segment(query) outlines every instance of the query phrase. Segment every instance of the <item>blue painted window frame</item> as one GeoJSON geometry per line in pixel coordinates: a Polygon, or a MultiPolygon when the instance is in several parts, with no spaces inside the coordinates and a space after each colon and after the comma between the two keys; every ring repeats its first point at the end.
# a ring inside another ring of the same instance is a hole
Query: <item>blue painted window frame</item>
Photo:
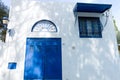
{"type": "Polygon", "coordinates": [[[80,38],[102,38],[102,25],[100,21],[100,18],[98,17],[78,17],[79,33],[80,38]],[[89,29],[88,30],[88,28],[89,28],[89,29]]]}

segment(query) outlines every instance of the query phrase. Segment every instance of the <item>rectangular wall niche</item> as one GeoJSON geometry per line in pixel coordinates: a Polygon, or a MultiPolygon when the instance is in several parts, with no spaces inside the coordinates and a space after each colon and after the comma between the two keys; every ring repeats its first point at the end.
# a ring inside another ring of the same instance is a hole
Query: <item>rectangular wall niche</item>
{"type": "Polygon", "coordinates": [[[13,70],[11,69],[16,69],[17,63],[15,62],[9,62],[8,65],[8,69],[13,70]]]}

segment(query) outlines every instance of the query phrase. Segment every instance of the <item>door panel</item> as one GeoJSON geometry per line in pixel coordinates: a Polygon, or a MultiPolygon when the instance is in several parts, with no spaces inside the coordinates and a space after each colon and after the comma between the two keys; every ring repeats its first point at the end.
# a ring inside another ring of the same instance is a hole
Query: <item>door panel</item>
{"type": "Polygon", "coordinates": [[[27,38],[26,49],[25,64],[24,76],[24,80],[30,79],[31,80],[37,79],[38,80],[62,80],[62,65],[61,60],[62,62],[61,55],[61,38],[27,38]]]}
{"type": "Polygon", "coordinates": [[[61,64],[61,58],[58,56],[60,56],[57,51],[58,51],[58,46],[46,46],[46,50],[45,63],[45,72],[44,70],[45,74],[45,78],[47,79],[51,79],[54,78],[58,79],[61,77],[59,75],[61,74],[61,70],[60,65],[57,64],[61,64]],[[51,56],[51,54],[52,54],[52,55],[51,56]]]}

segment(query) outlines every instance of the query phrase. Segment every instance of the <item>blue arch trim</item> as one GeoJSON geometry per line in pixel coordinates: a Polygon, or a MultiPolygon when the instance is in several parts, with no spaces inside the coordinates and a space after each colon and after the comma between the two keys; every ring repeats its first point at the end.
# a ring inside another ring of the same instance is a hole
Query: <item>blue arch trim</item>
{"type": "Polygon", "coordinates": [[[58,30],[56,26],[53,22],[49,20],[43,19],[44,20],[40,20],[36,22],[33,26],[31,30],[32,33],[35,27],[38,23],[47,22],[51,24],[55,27],[56,31],[54,32],[58,32],[58,30]]]}

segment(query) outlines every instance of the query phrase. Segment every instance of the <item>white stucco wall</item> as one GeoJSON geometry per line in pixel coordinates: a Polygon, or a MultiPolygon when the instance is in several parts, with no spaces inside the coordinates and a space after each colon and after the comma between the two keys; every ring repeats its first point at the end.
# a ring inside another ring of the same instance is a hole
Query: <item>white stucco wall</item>
{"type": "MultiPolygon", "coordinates": [[[[14,28],[15,32],[15,36],[11,38],[7,33],[7,40],[6,38],[7,47],[5,50],[4,54],[0,59],[5,62],[0,64],[0,80],[23,80],[24,68],[25,53],[26,43],[26,38],[29,37],[49,37],[57,37],[62,38],[62,70],[63,80],[119,80],[120,78],[120,67],[119,63],[120,61],[117,46],[115,33],[114,28],[112,21],[112,17],[110,12],[109,18],[107,24],[104,28],[103,32],[102,33],[102,38],[80,38],[79,35],[78,23],[74,20],[76,20],[73,12],[74,5],[75,7],[76,2],[69,3],[67,2],[61,2],[53,1],[43,2],[35,0],[12,0],[12,5],[10,11],[10,20],[8,28],[10,28],[8,29],[14,28]],[[58,33],[31,32],[31,29],[34,24],[38,21],[43,19],[47,19],[50,20],[55,23],[58,29],[58,33]],[[13,70],[8,70],[8,62],[17,62],[17,69],[13,70]]],[[[99,16],[104,26],[105,20],[105,16],[102,14],[92,13],[94,14],[84,13],[78,13],[79,16],[99,16]]]]}

